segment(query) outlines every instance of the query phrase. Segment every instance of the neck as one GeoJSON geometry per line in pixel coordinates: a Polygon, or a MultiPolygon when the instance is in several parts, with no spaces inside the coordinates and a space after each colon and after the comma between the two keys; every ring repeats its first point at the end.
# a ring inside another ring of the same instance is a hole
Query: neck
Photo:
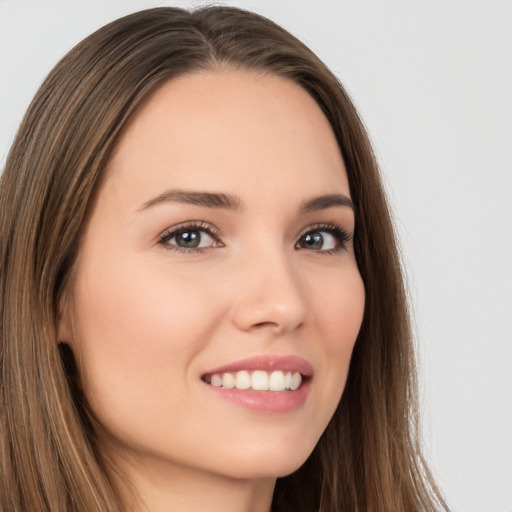
{"type": "Polygon", "coordinates": [[[155,461],[134,464],[125,460],[123,464],[116,464],[117,468],[114,478],[120,491],[125,512],[196,512],[200,510],[211,512],[270,512],[272,497],[276,478],[263,478],[239,479],[170,463],[166,461],[155,461]]]}

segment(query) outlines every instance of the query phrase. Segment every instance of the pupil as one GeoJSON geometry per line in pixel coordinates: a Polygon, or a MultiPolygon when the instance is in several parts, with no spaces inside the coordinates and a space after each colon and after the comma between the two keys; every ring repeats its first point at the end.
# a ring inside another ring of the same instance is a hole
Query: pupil
{"type": "Polygon", "coordinates": [[[313,235],[311,234],[307,234],[305,238],[305,243],[309,248],[316,249],[321,249],[323,245],[323,236],[319,233],[313,235]]]}
{"type": "Polygon", "coordinates": [[[184,231],[176,235],[176,242],[178,246],[189,248],[194,248],[198,246],[200,242],[200,234],[196,231],[184,231]]]}

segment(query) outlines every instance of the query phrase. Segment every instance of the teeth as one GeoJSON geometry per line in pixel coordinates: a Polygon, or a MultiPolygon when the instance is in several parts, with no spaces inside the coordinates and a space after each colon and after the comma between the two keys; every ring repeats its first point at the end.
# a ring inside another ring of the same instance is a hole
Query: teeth
{"type": "Polygon", "coordinates": [[[250,374],[246,371],[241,371],[236,373],[235,382],[235,387],[238,389],[242,390],[249,389],[251,386],[251,379],[250,374]]]}
{"type": "Polygon", "coordinates": [[[209,378],[209,383],[214,386],[229,389],[235,388],[242,390],[252,389],[258,391],[282,391],[289,390],[293,391],[299,388],[302,382],[302,375],[298,372],[293,372],[274,371],[270,373],[262,370],[257,370],[250,373],[247,371],[241,371],[234,373],[212,374],[209,378]]]}
{"type": "MultiPolygon", "coordinates": [[[[235,379],[233,375],[228,373],[226,373],[222,375],[222,387],[229,389],[231,389],[235,387],[235,379]]],[[[213,378],[212,380],[212,385],[213,383],[213,378]]]]}
{"type": "Polygon", "coordinates": [[[269,390],[269,377],[266,371],[253,371],[251,378],[251,386],[253,390],[269,390]]]}
{"type": "Polygon", "coordinates": [[[211,376],[211,384],[214,386],[219,387],[223,385],[223,379],[222,375],[218,374],[215,374],[211,376]]]}
{"type": "Polygon", "coordinates": [[[290,389],[293,390],[297,390],[300,385],[302,380],[301,375],[300,373],[294,373],[291,379],[290,389]]]}
{"type": "Polygon", "coordinates": [[[284,391],[286,388],[285,381],[285,377],[282,371],[276,371],[272,372],[269,378],[269,390],[274,391],[284,391]]]}

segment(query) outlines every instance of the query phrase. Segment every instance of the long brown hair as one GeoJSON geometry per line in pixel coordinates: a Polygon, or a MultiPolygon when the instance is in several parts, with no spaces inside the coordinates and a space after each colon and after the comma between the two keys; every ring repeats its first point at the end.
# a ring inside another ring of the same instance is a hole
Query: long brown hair
{"type": "Polygon", "coordinates": [[[414,361],[407,307],[397,247],[388,208],[369,140],[352,102],[337,79],[309,49],[279,26],[256,14],[229,7],[210,7],[193,11],[164,7],[135,13],[107,25],[76,46],[51,72],[33,99],[8,156],[0,187],[0,505],[4,511],[62,512],[120,511],[121,505],[98,450],[92,416],[78,389],[72,354],[57,343],[58,305],[77,252],[84,218],[121,130],[137,107],[162,83],[184,73],[221,67],[269,72],[296,82],[314,98],[330,122],[344,158],[356,214],[355,253],[366,290],[366,304],[362,327],[353,353],[346,388],[336,412],[309,459],[295,474],[277,480],[273,506],[282,511],[418,512],[446,509],[420,452],[414,361]]]}

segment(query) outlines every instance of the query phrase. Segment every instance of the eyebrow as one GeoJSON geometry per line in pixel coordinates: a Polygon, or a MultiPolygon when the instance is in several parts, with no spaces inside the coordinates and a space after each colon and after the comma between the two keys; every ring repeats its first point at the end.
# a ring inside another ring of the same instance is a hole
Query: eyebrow
{"type": "Polygon", "coordinates": [[[319,196],[312,199],[306,201],[301,205],[300,210],[301,213],[307,213],[339,206],[348,207],[354,211],[355,209],[354,205],[351,199],[345,195],[339,194],[329,194],[327,195],[319,196]]]}
{"type": "Polygon", "coordinates": [[[144,210],[160,204],[171,203],[175,203],[190,204],[209,208],[235,210],[242,210],[243,208],[241,200],[234,196],[223,193],[216,193],[184,190],[180,189],[167,191],[143,204],[140,210],[144,210]]]}
{"type": "MultiPolygon", "coordinates": [[[[216,209],[222,209],[243,211],[243,203],[240,198],[229,194],[221,193],[193,191],[180,189],[173,189],[165,192],[151,199],[142,205],[139,211],[142,211],[157,205],[169,203],[189,204],[216,209]]],[[[354,205],[350,198],[341,194],[329,194],[312,198],[303,202],[298,211],[303,214],[326,209],[333,207],[348,207],[354,210],[354,205]]]]}

